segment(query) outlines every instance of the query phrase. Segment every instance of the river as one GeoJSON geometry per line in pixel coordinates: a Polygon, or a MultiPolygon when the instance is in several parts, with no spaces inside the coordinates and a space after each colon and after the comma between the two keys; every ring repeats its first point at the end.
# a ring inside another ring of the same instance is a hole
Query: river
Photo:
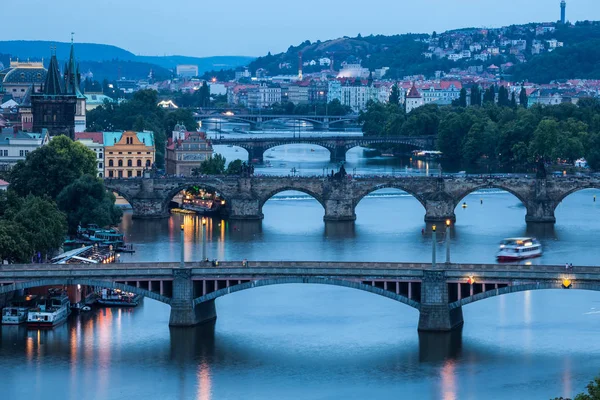
{"type": "MultiPolygon", "coordinates": [[[[461,332],[438,335],[417,334],[418,312],[410,307],[369,293],[324,285],[285,285],[254,288],[217,299],[218,320],[214,326],[175,330],[168,328],[169,306],[147,299],[134,310],[107,309],[73,317],[67,324],[49,332],[27,331],[21,327],[2,326],[0,340],[0,391],[2,398],[82,398],[105,399],[128,396],[152,399],[381,399],[385,398],[436,399],[546,399],[577,394],[600,370],[600,293],[563,290],[525,292],[495,297],[464,306],[465,325],[461,332]]],[[[264,204],[264,221],[243,223],[209,219],[206,250],[210,259],[417,261],[431,261],[431,235],[422,233],[424,209],[413,197],[392,189],[373,193],[358,205],[356,223],[324,224],[322,205],[305,195],[292,192],[281,193],[264,204]]],[[[600,253],[600,204],[593,201],[596,190],[585,190],[569,195],[557,209],[555,227],[526,227],[524,206],[513,195],[492,189],[466,196],[467,208],[457,207],[457,222],[451,233],[451,258],[457,262],[493,262],[498,242],[505,237],[533,235],[541,239],[545,255],[532,263],[572,263],[576,266],[597,264],[600,253]]],[[[177,261],[180,254],[179,225],[184,222],[186,260],[199,260],[202,256],[202,232],[196,218],[175,215],[166,220],[133,220],[127,212],[121,226],[128,243],[134,243],[136,254],[120,256],[123,261],[177,261]]],[[[438,257],[444,261],[444,245],[439,237],[438,257]]]]}

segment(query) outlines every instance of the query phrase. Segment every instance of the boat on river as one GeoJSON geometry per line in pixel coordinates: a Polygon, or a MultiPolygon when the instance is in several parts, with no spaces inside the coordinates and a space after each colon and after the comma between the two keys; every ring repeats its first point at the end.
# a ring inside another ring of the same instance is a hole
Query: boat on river
{"type": "Polygon", "coordinates": [[[24,323],[27,321],[27,317],[28,311],[33,304],[35,299],[38,296],[32,295],[28,295],[24,297],[16,298],[11,302],[9,306],[5,307],[2,311],[2,324],[7,325],[16,325],[24,323]]]}
{"type": "Polygon", "coordinates": [[[33,328],[50,329],[60,325],[66,321],[71,312],[69,299],[66,293],[60,289],[49,289],[49,294],[47,298],[43,298],[39,300],[37,306],[28,311],[27,320],[27,328],[33,328]]]}
{"type": "Polygon", "coordinates": [[[139,297],[131,293],[121,292],[120,290],[102,289],[99,297],[96,302],[101,306],[108,307],[136,307],[139,303],[138,298],[139,297]]]}
{"type": "Polygon", "coordinates": [[[526,237],[520,237],[516,238],[509,238],[502,240],[496,257],[498,261],[518,261],[520,260],[538,257],[542,255],[542,246],[537,239],[526,237]]]}

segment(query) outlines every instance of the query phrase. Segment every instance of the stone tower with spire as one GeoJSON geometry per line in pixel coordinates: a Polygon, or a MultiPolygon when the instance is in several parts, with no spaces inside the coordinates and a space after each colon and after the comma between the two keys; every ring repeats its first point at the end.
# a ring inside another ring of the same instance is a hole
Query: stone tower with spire
{"type": "Polygon", "coordinates": [[[65,68],[64,76],[61,77],[55,50],[53,50],[45,82],[39,92],[31,95],[31,103],[33,118],[33,132],[41,132],[42,128],[48,129],[50,135],[54,136],[62,134],[66,135],[73,139],[76,132],[81,132],[85,130],[86,122],[85,96],[81,93],[78,67],[75,62],[74,45],[72,40],[69,61],[65,68]]]}

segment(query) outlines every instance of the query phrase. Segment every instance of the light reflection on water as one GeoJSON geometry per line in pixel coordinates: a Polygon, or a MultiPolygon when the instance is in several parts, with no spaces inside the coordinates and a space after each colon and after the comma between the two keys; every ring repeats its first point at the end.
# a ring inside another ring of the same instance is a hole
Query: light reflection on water
{"type": "MultiPolygon", "coordinates": [[[[105,400],[121,393],[134,393],[141,398],[181,399],[276,398],[388,398],[390,393],[401,393],[404,398],[478,399],[492,393],[495,398],[549,398],[575,395],[599,371],[597,355],[600,351],[596,330],[600,327],[600,296],[595,292],[552,290],[509,294],[464,306],[464,330],[445,335],[416,333],[417,311],[379,296],[344,288],[319,285],[280,285],[243,291],[217,299],[217,325],[188,330],[168,328],[169,306],[147,299],[136,310],[106,309],[72,318],[70,322],[48,333],[7,326],[0,327],[0,392],[8,398],[71,398],[87,396],[105,400]]],[[[207,251],[213,259],[302,259],[430,261],[431,237],[422,234],[424,209],[413,197],[386,195],[364,199],[357,208],[357,223],[324,224],[322,208],[316,201],[285,199],[265,204],[265,220],[260,223],[211,221],[208,225],[207,251]]],[[[598,248],[600,214],[589,190],[570,195],[557,209],[557,227],[528,227],[524,222],[525,210],[512,195],[497,193],[477,194],[466,198],[468,209],[457,208],[457,224],[452,233],[452,258],[457,261],[491,262],[499,239],[535,232],[544,245],[545,255],[535,262],[593,264],[600,254],[598,248]]],[[[136,254],[123,256],[124,260],[179,260],[181,215],[161,221],[132,221],[129,214],[121,225],[128,241],[135,244],[136,254]]],[[[200,259],[202,233],[196,220],[186,218],[185,239],[187,259],[200,259]]]]}

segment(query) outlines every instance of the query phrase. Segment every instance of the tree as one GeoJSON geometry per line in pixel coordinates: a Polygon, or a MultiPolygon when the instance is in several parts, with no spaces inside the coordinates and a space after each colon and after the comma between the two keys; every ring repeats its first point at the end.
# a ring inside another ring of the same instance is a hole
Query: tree
{"type": "Polygon", "coordinates": [[[498,105],[501,106],[510,106],[510,103],[508,91],[503,85],[499,87],[498,96],[498,105]]]}
{"type": "Polygon", "coordinates": [[[67,216],[68,228],[69,233],[75,234],[79,225],[97,224],[99,226],[117,225],[121,219],[122,213],[121,209],[115,205],[115,198],[113,194],[107,191],[102,180],[90,175],[85,175],[63,189],[57,198],[57,204],[60,210],[64,212],[67,216]]]}
{"type": "Polygon", "coordinates": [[[198,125],[194,118],[193,114],[190,110],[182,108],[167,112],[164,119],[163,125],[165,132],[169,133],[168,137],[172,134],[170,134],[174,129],[175,125],[180,124],[184,125],[187,129],[191,131],[195,131],[198,125]]]}
{"type": "Polygon", "coordinates": [[[511,95],[511,97],[510,104],[511,108],[515,109],[517,108],[517,104],[515,92],[513,91],[511,95]]]}
{"type": "Polygon", "coordinates": [[[241,174],[243,165],[246,164],[239,159],[237,159],[229,163],[229,165],[228,165],[225,173],[228,175],[237,175],[241,174]]]}
{"type": "Polygon", "coordinates": [[[54,200],[62,189],[85,174],[96,175],[96,154],[79,142],[74,142],[70,138],[61,135],[52,139],[48,145],[43,146],[28,154],[25,160],[17,163],[10,173],[11,189],[21,196],[32,194],[36,196],[48,196],[54,200]]]}
{"type": "Polygon", "coordinates": [[[28,195],[24,200],[21,209],[16,213],[12,219],[13,222],[19,224],[24,230],[23,237],[31,246],[34,252],[39,254],[42,260],[49,254],[63,244],[67,230],[66,217],[57,207],[52,201],[38,197],[28,195]]]}
{"type": "MultiPolygon", "coordinates": [[[[596,377],[595,379],[586,386],[587,393],[581,393],[575,396],[574,400],[600,400],[600,377],[596,377]]],[[[569,400],[571,399],[566,399],[562,397],[558,398],[553,399],[555,400],[569,400]]]]}
{"type": "Polygon", "coordinates": [[[557,121],[552,119],[544,119],[539,124],[534,133],[534,137],[530,145],[530,154],[536,158],[541,158],[546,160],[550,160],[555,158],[556,149],[559,143],[559,125],[557,121]]]}
{"type": "Polygon", "coordinates": [[[519,97],[519,104],[524,108],[528,108],[528,99],[526,89],[522,86],[519,97]]]}
{"type": "Polygon", "coordinates": [[[389,97],[389,103],[391,104],[398,105],[400,102],[400,94],[398,86],[395,84],[394,84],[391,89],[391,93],[389,97]]]}
{"type": "Polygon", "coordinates": [[[467,107],[467,93],[465,88],[463,87],[460,92],[459,99],[459,106],[462,107],[467,107]]]}
{"type": "Polygon", "coordinates": [[[26,233],[22,226],[12,221],[3,219],[0,222],[0,262],[6,261],[9,263],[26,263],[30,262],[33,254],[33,248],[26,239],[26,233]]]}
{"type": "Polygon", "coordinates": [[[225,169],[226,159],[220,154],[216,154],[209,159],[203,161],[198,168],[196,168],[191,172],[195,175],[221,175],[225,173],[225,169]]]}
{"type": "Polygon", "coordinates": [[[473,85],[471,88],[471,96],[470,94],[471,100],[471,106],[481,106],[482,99],[481,98],[481,93],[480,89],[478,85],[473,85]]]}
{"type": "Polygon", "coordinates": [[[202,85],[198,91],[199,97],[199,103],[200,107],[206,107],[210,106],[210,89],[208,86],[206,81],[204,81],[202,85]]]}

